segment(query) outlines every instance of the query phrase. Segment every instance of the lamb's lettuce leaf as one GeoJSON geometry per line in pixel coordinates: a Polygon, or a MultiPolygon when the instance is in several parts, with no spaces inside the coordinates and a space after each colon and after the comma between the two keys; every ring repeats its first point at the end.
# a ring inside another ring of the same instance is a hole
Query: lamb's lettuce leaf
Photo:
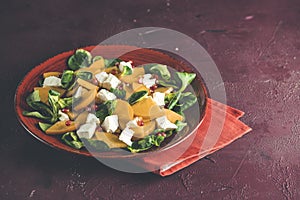
{"type": "Polygon", "coordinates": [[[82,141],[85,147],[89,150],[102,151],[106,151],[110,149],[108,145],[104,142],[103,141],[90,139],[85,138],[81,138],[82,141]]]}
{"type": "Polygon", "coordinates": [[[64,134],[61,139],[62,139],[62,141],[66,143],[68,145],[76,149],[80,149],[85,146],[84,145],[79,139],[76,133],[72,132],[68,132],[64,134]]]}
{"type": "Polygon", "coordinates": [[[93,77],[93,73],[86,71],[80,71],[76,73],[75,72],[76,77],[87,81],[91,80],[93,77]]]}
{"type": "Polygon", "coordinates": [[[99,105],[96,112],[96,116],[101,120],[99,121],[104,121],[104,120],[107,116],[112,115],[113,111],[114,112],[116,105],[116,101],[114,100],[109,100],[111,101],[107,101],[102,104],[99,105]]]}
{"type": "Polygon", "coordinates": [[[182,93],[181,97],[180,97],[179,101],[181,104],[180,106],[182,111],[184,111],[189,108],[193,106],[197,101],[197,97],[193,94],[190,92],[185,92],[187,93],[182,93]]]}
{"type": "Polygon", "coordinates": [[[182,92],[183,92],[191,82],[195,79],[196,75],[195,73],[179,72],[174,73],[176,74],[175,78],[179,84],[180,81],[180,89],[177,91],[182,92]]]}
{"type": "Polygon", "coordinates": [[[163,80],[167,81],[171,79],[171,75],[168,69],[167,65],[157,64],[155,64],[149,68],[150,73],[159,75],[163,80]]]}
{"type": "Polygon", "coordinates": [[[79,68],[88,67],[92,62],[92,57],[91,53],[83,49],[79,49],[77,50],[76,50],[75,54],[72,55],[68,60],[68,65],[70,69],[74,70],[78,70],[79,68]]]}
{"type": "Polygon", "coordinates": [[[126,91],[122,89],[115,88],[111,88],[110,91],[111,92],[115,94],[117,98],[124,99],[126,95],[126,91]]]}
{"type": "Polygon", "coordinates": [[[75,84],[76,80],[75,82],[75,75],[74,71],[70,70],[64,70],[61,78],[61,82],[62,86],[64,89],[68,89],[68,90],[72,89],[75,84]]]}

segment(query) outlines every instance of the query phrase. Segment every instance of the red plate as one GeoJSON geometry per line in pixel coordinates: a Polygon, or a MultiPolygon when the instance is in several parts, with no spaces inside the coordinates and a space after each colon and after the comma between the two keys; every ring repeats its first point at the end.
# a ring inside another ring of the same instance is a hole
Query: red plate
{"type": "MultiPolygon", "coordinates": [[[[207,98],[207,91],[205,85],[204,85],[199,72],[182,60],[175,59],[165,53],[159,52],[158,50],[146,49],[137,49],[136,47],[128,46],[115,46],[92,46],[82,48],[92,52],[93,55],[100,55],[106,58],[114,58],[121,56],[120,58],[126,60],[131,60],[134,62],[135,66],[148,63],[158,63],[165,64],[174,68],[179,71],[193,72],[197,74],[197,78],[193,82],[192,86],[198,99],[198,102],[200,113],[198,113],[199,119],[191,125],[190,131],[171,141],[165,146],[160,148],[159,151],[162,151],[174,147],[187,138],[192,135],[199,126],[205,114],[207,98]],[[124,52],[128,52],[125,55],[124,52]]],[[[49,71],[62,71],[67,68],[67,59],[76,51],[74,50],[62,53],[51,58],[39,65],[33,68],[24,78],[20,83],[16,91],[15,98],[15,108],[17,116],[20,122],[29,133],[36,138],[46,144],[56,148],[70,152],[87,156],[92,156],[90,152],[85,149],[79,150],[73,148],[65,144],[57,137],[47,135],[39,129],[37,124],[40,120],[30,117],[24,117],[21,113],[25,110],[30,110],[27,105],[25,100],[28,95],[32,92],[34,87],[37,86],[42,74],[49,71]]],[[[139,154],[123,153],[126,151],[110,151],[108,152],[101,152],[93,153],[94,156],[105,158],[117,158],[132,157],[148,153],[137,153],[139,154]]],[[[188,116],[193,116],[189,114],[187,117],[187,121],[192,121],[194,120],[188,116]]]]}

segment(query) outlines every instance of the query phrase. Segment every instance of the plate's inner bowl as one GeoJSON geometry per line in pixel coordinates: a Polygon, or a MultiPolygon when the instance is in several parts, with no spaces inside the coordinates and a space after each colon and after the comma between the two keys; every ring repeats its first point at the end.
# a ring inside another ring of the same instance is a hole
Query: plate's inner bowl
{"type": "MultiPolygon", "coordinates": [[[[207,93],[199,72],[186,62],[182,60],[174,59],[170,56],[156,50],[144,49],[137,49],[126,46],[98,46],[95,48],[90,46],[84,49],[91,51],[93,55],[100,55],[106,58],[114,58],[118,57],[123,60],[132,60],[135,66],[151,63],[158,63],[167,65],[171,75],[178,71],[192,72],[197,74],[196,79],[188,87],[186,91],[188,91],[197,96],[197,103],[187,110],[185,112],[186,121],[189,125],[180,132],[172,136],[162,143],[161,147],[152,149],[149,151],[160,151],[171,147],[177,144],[182,140],[190,136],[197,127],[203,118],[205,112],[207,93]],[[118,56],[120,49],[124,49],[129,50],[124,55],[118,56]]],[[[33,69],[24,79],[20,84],[16,93],[15,106],[16,104],[16,111],[20,120],[23,125],[33,136],[46,143],[57,148],[76,153],[90,156],[90,155],[107,158],[135,156],[138,155],[119,149],[112,149],[111,151],[99,152],[90,152],[85,149],[78,150],[70,147],[63,143],[60,138],[47,135],[40,130],[37,126],[39,120],[32,118],[25,117],[22,115],[22,111],[28,109],[28,107],[25,100],[28,94],[32,92],[34,87],[37,86],[42,74],[49,71],[62,71],[66,69],[66,62],[69,56],[75,52],[71,51],[59,55],[52,58],[33,69]]]]}

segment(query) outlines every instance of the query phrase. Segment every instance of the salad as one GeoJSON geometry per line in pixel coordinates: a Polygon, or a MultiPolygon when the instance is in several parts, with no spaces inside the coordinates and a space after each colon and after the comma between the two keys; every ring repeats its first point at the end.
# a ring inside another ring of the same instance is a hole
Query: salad
{"type": "Polygon", "coordinates": [[[196,73],[180,72],[172,72],[168,66],[161,64],[153,63],[137,66],[131,61],[125,61],[118,58],[114,59],[107,59],[100,56],[92,56],[90,52],[83,49],[77,49],[73,55],[68,58],[67,63],[68,70],[60,71],[54,71],[43,73],[38,86],[27,96],[26,101],[31,110],[22,112],[24,116],[39,118],[38,127],[46,134],[58,137],[66,144],[76,149],[86,148],[98,151],[105,151],[122,148],[134,153],[145,151],[160,146],[169,137],[178,133],[189,126],[185,120],[185,112],[197,102],[197,98],[192,92],[188,91],[188,86],[196,78],[196,73]]]}

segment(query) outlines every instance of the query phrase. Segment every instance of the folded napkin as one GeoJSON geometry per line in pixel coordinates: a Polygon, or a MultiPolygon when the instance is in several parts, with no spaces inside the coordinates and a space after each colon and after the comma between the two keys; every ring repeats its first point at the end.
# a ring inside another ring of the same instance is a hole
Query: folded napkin
{"type": "Polygon", "coordinates": [[[157,165],[159,170],[154,172],[162,176],[168,176],[188,166],[202,158],[224,147],[253,129],[250,128],[238,119],[244,115],[244,112],[208,98],[208,106],[203,121],[195,133],[189,139],[159,155],[144,158],[145,163],[153,166],[157,165]]]}

